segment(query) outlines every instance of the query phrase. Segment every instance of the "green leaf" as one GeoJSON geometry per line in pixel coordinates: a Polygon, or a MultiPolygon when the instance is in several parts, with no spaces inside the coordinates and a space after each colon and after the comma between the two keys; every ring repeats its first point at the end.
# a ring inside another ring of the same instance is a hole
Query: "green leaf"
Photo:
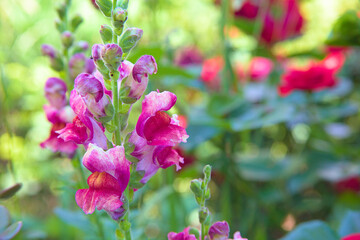
{"type": "Polygon", "coordinates": [[[88,219],[83,213],[82,211],[72,211],[57,207],[56,209],[55,207],[54,213],[64,222],[88,233],[96,234],[91,222],[88,219]]]}
{"type": "Polygon", "coordinates": [[[137,98],[127,97],[120,97],[120,101],[123,103],[128,104],[132,104],[136,102],[137,100],[137,98]]]}
{"type": "Polygon", "coordinates": [[[281,239],[282,240],[335,240],[340,240],[340,238],[335,231],[334,231],[324,222],[318,220],[314,220],[309,222],[303,223],[299,225],[291,232],[281,239]]]}
{"type": "Polygon", "coordinates": [[[144,185],[144,184],[140,182],[144,175],[145,175],[145,171],[141,170],[143,171],[133,171],[131,174],[129,182],[129,186],[134,189],[139,189],[143,187],[144,185]]]}
{"type": "Polygon", "coordinates": [[[360,20],[358,16],[356,11],[349,11],[345,13],[339,18],[338,19],[333,26],[332,32],[326,41],[326,44],[330,45],[345,46],[359,46],[360,44],[360,20]]]}
{"type": "Polygon", "coordinates": [[[21,189],[22,185],[21,183],[18,183],[8,188],[1,191],[0,194],[0,199],[7,199],[11,197],[17,193],[15,192],[17,192],[21,189]]]}

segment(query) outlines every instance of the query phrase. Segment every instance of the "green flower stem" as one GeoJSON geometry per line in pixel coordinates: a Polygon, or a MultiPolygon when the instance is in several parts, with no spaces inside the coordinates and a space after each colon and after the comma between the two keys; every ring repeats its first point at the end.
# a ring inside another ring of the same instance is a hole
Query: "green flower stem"
{"type": "Polygon", "coordinates": [[[221,84],[222,91],[224,94],[228,94],[230,90],[230,85],[231,87],[232,83],[236,83],[235,78],[234,72],[233,72],[230,59],[230,49],[228,40],[224,30],[227,24],[228,13],[229,5],[229,0],[222,0],[221,7],[221,17],[219,26],[220,28],[220,33],[223,49],[223,55],[225,63],[225,67],[223,71],[223,74],[221,84]]]}
{"type": "Polygon", "coordinates": [[[116,129],[114,133],[115,145],[121,145],[121,138],[120,119],[119,112],[120,110],[119,105],[118,86],[119,71],[115,71],[110,74],[111,75],[112,93],[113,103],[115,111],[114,119],[113,120],[116,127],[116,129]]]}

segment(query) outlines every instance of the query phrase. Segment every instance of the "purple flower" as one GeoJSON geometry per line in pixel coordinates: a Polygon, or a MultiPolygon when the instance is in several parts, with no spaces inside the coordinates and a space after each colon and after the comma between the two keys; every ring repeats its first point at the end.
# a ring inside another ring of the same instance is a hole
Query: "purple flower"
{"type": "Polygon", "coordinates": [[[106,151],[95,145],[90,144],[83,158],[83,163],[86,168],[92,172],[87,181],[89,188],[87,189],[81,189],[76,192],[76,201],[78,205],[86,214],[90,214],[94,212],[96,207],[99,210],[105,209],[116,221],[120,216],[123,211],[121,197],[129,182],[130,176],[130,162],[126,160],[123,146],[117,146],[106,151]]]}
{"type": "Polygon", "coordinates": [[[223,222],[217,222],[212,225],[209,229],[208,234],[209,234],[210,240],[228,240],[230,230],[229,227],[228,223],[225,221],[221,221],[223,222]]]}
{"type": "Polygon", "coordinates": [[[190,228],[188,227],[184,229],[183,232],[178,233],[172,232],[171,231],[168,235],[168,240],[197,240],[195,236],[196,235],[190,234],[189,235],[189,230],[190,228]]]}
{"type": "Polygon", "coordinates": [[[66,126],[66,123],[69,123],[75,115],[71,108],[67,105],[66,94],[67,88],[65,83],[61,79],[57,78],[49,78],[45,84],[45,96],[50,104],[44,106],[44,110],[47,118],[49,122],[53,124],[50,132],[50,136],[44,141],[39,145],[43,148],[48,148],[55,152],[59,151],[71,156],[75,153],[77,146],[73,141],[66,142],[62,139],[58,138],[59,135],[56,131],[60,130],[66,126]]]}
{"type": "Polygon", "coordinates": [[[166,168],[173,165],[176,165],[178,171],[180,168],[179,163],[183,163],[183,158],[172,147],[182,142],[185,142],[188,137],[184,128],[180,126],[176,114],[171,118],[168,114],[163,112],[171,109],[177,100],[176,95],[166,91],[161,93],[157,92],[152,92],[146,96],[142,103],[142,112],[137,122],[136,129],[132,134],[129,141],[136,145],[132,155],[140,160],[137,166],[138,171],[145,170],[145,174],[141,182],[143,183],[147,182],[156,172],[160,168],[166,168]]]}
{"type": "Polygon", "coordinates": [[[78,144],[83,144],[86,148],[91,142],[102,148],[107,150],[107,139],[104,133],[104,129],[101,124],[94,119],[92,114],[87,108],[85,103],[81,96],[77,92],[75,88],[71,93],[70,98],[70,106],[74,111],[76,115],[72,123],[68,123],[65,128],[57,132],[61,135],[58,136],[65,141],[73,141],[78,144]]]}
{"type": "Polygon", "coordinates": [[[135,65],[128,61],[123,62],[119,69],[120,75],[120,79],[123,79],[122,83],[124,87],[130,87],[130,92],[128,97],[140,99],[147,87],[150,74],[155,74],[157,71],[157,65],[155,60],[153,56],[147,55],[143,55],[135,64],[135,65]]]}
{"type": "Polygon", "coordinates": [[[54,59],[57,55],[56,51],[54,47],[48,44],[43,44],[41,47],[41,51],[44,56],[48,56],[49,58],[54,59]]]}
{"type": "Polygon", "coordinates": [[[111,97],[105,94],[105,88],[102,82],[94,76],[86,73],[81,73],[75,80],[74,88],[77,93],[81,96],[87,108],[93,115],[97,119],[106,118],[108,115],[106,110],[109,104],[111,108],[111,97]]]}

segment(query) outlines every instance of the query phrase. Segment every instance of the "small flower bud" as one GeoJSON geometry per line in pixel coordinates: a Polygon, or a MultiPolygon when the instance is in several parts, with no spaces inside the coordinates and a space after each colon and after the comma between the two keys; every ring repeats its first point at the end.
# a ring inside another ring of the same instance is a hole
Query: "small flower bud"
{"type": "Polygon", "coordinates": [[[201,180],[202,179],[195,179],[191,181],[190,188],[192,192],[193,192],[196,197],[201,197],[202,195],[201,180]]]}
{"type": "Polygon", "coordinates": [[[205,176],[205,178],[204,178],[206,182],[206,183],[210,182],[211,178],[211,167],[210,165],[206,165],[203,170],[203,172],[205,176]]]}
{"type": "Polygon", "coordinates": [[[102,13],[107,17],[111,17],[112,3],[112,1],[110,0],[96,0],[95,2],[96,4],[99,8],[102,13]]]}
{"type": "Polygon", "coordinates": [[[209,215],[209,211],[207,207],[202,207],[199,211],[199,221],[201,224],[204,223],[209,215]]]}
{"type": "Polygon", "coordinates": [[[127,19],[127,14],[128,16],[127,10],[125,10],[121,8],[118,7],[113,10],[112,19],[112,23],[114,27],[115,34],[117,35],[121,35],[122,31],[123,31],[124,25],[127,19]]]}
{"type": "Polygon", "coordinates": [[[101,50],[100,55],[104,62],[106,67],[111,71],[117,70],[121,63],[122,54],[122,49],[116,44],[106,44],[101,50]]]}
{"type": "Polygon", "coordinates": [[[122,48],[124,53],[129,53],[133,47],[135,47],[137,43],[141,38],[143,33],[143,30],[136,28],[128,28],[124,33],[119,41],[119,44],[122,48]]]}
{"type": "Polygon", "coordinates": [[[113,32],[110,26],[106,25],[102,25],[99,32],[100,32],[100,35],[104,44],[107,44],[112,42],[113,34],[113,32]]]}
{"type": "Polygon", "coordinates": [[[66,31],[62,33],[61,38],[62,44],[67,48],[68,48],[72,45],[74,41],[74,37],[72,33],[68,31],[66,31]]]}
{"type": "Polygon", "coordinates": [[[71,30],[74,32],[79,26],[83,21],[83,18],[79,15],[75,15],[71,20],[71,30]]]}
{"type": "Polygon", "coordinates": [[[61,3],[56,7],[56,11],[60,19],[63,20],[65,19],[67,12],[67,7],[65,3],[61,3]]]}
{"type": "Polygon", "coordinates": [[[63,70],[64,68],[64,63],[61,57],[57,55],[55,58],[50,58],[50,64],[51,68],[55,70],[55,71],[59,71],[59,72],[63,70]]]}
{"type": "Polygon", "coordinates": [[[114,116],[115,112],[115,110],[113,104],[112,105],[111,100],[109,96],[105,96],[108,98],[108,103],[104,108],[105,116],[101,117],[98,118],[99,121],[103,123],[106,123],[112,120],[114,116]]]}
{"type": "Polygon", "coordinates": [[[41,51],[44,56],[48,56],[50,58],[55,58],[57,54],[55,48],[52,46],[48,44],[43,44],[41,47],[41,51]]]}
{"type": "Polygon", "coordinates": [[[104,48],[104,45],[100,44],[94,44],[92,48],[92,57],[95,64],[99,72],[103,75],[104,79],[104,80],[109,78],[109,70],[105,65],[103,60],[102,59],[100,54],[102,49],[104,48]]]}

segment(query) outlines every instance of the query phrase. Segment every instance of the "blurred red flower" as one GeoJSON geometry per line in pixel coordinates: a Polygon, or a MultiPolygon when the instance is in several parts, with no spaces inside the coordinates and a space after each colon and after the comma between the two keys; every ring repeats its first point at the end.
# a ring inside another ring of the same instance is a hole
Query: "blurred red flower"
{"type": "Polygon", "coordinates": [[[341,52],[329,54],[324,60],[317,62],[311,62],[307,67],[303,68],[288,68],[282,77],[282,81],[279,87],[278,86],[278,91],[281,96],[285,96],[289,94],[294,90],[313,91],[322,90],[326,88],[332,87],[336,85],[336,74],[343,64],[345,60],[344,56],[341,52]]]}
{"type": "Polygon", "coordinates": [[[360,240],[360,233],[357,233],[353,234],[343,237],[341,240],[360,240]]]}
{"type": "Polygon", "coordinates": [[[262,57],[256,57],[252,58],[247,68],[245,68],[243,64],[237,64],[235,71],[236,71],[237,76],[240,81],[244,81],[248,78],[253,81],[257,82],[261,82],[267,79],[273,68],[273,63],[270,59],[262,57]]]}
{"type": "Polygon", "coordinates": [[[220,81],[221,81],[219,74],[221,70],[222,70],[224,65],[224,61],[222,57],[218,56],[213,58],[208,59],[203,62],[203,67],[201,73],[201,80],[211,88],[218,89],[220,85],[220,81]]]}
{"type": "Polygon", "coordinates": [[[263,1],[255,0],[246,0],[240,8],[234,11],[235,17],[244,18],[251,20],[261,18],[262,23],[261,38],[260,40],[266,44],[270,45],[275,43],[279,41],[282,41],[300,34],[304,23],[304,19],[301,14],[297,0],[267,0],[263,1]],[[263,16],[258,15],[262,12],[262,7],[265,7],[263,16]]]}
{"type": "Polygon", "coordinates": [[[349,191],[350,192],[360,192],[360,177],[358,176],[353,176],[346,178],[339,181],[335,184],[335,188],[338,193],[341,193],[349,191]]]}

